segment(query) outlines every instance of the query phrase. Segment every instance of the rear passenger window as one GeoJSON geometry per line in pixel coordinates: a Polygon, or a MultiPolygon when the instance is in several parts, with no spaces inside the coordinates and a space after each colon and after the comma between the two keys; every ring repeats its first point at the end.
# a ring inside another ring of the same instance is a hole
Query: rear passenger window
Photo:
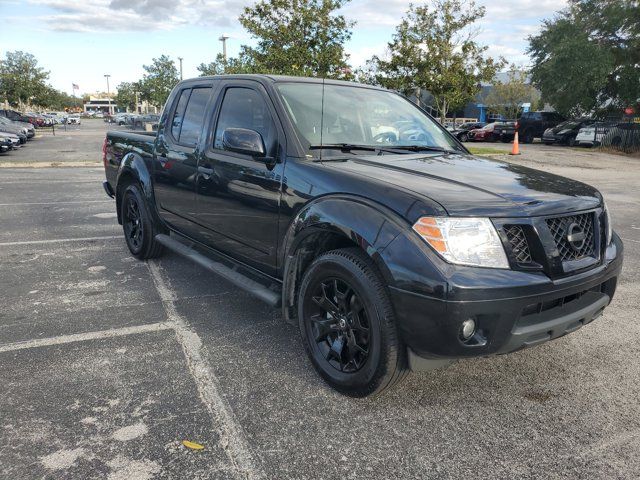
{"type": "Polygon", "coordinates": [[[197,144],[200,134],[205,114],[205,110],[210,96],[211,88],[208,87],[204,88],[194,88],[189,98],[183,118],[180,134],[178,140],[182,145],[194,146],[197,144]]]}
{"type": "Polygon", "coordinates": [[[176,108],[172,119],[171,128],[171,133],[174,139],[178,140],[180,136],[180,132],[182,124],[182,120],[184,113],[185,108],[191,92],[190,88],[182,91],[176,108]]]}
{"type": "Polygon", "coordinates": [[[222,137],[225,128],[242,128],[254,130],[261,134],[268,155],[272,154],[277,141],[276,129],[266,103],[262,96],[255,90],[247,88],[233,87],[226,91],[220,112],[214,140],[214,148],[223,150],[222,137]]]}

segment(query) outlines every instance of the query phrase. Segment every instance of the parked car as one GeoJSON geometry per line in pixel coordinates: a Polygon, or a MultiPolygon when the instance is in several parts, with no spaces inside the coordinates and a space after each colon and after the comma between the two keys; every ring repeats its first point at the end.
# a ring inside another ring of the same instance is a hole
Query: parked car
{"type": "Polygon", "coordinates": [[[557,125],[566,120],[565,118],[556,112],[548,112],[539,111],[535,112],[524,112],[518,120],[515,126],[519,134],[519,141],[523,143],[532,143],[535,138],[542,138],[544,131],[557,125]]]}
{"type": "MultiPolygon", "coordinates": [[[[156,257],[166,248],[212,271],[274,307],[281,307],[284,320],[297,325],[312,365],[329,385],[346,395],[361,396],[379,393],[400,381],[408,370],[432,369],[459,359],[508,353],[563,336],[597,319],[613,297],[622,265],[623,243],[611,228],[610,214],[599,191],[589,185],[541,171],[471,155],[446,129],[404,97],[380,88],[333,80],[262,75],[227,75],[182,81],[174,88],[166,103],[157,134],[109,130],[103,145],[106,193],[112,197],[130,254],[141,260],[156,257]]],[[[243,348],[269,348],[252,344],[243,348]]]]}
{"type": "Polygon", "coordinates": [[[81,123],[81,118],[80,114],[70,114],[67,118],[67,124],[80,125],[81,123]]]}
{"type": "Polygon", "coordinates": [[[494,142],[499,141],[500,137],[498,133],[493,133],[496,126],[496,122],[486,124],[483,128],[475,128],[467,133],[467,137],[470,142],[494,142]]]}
{"type": "MultiPolygon", "coordinates": [[[[0,116],[7,118],[13,121],[18,121],[32,124],[36,127],[40,126],[37,120],[33,117],[29,117],[14,110],[8,109],[0,109],[0,116]]],[[[40,123],[43,124],[42,120],[40,123]]]]}
{"type": "Polygon", "coordinates": [[[576,138],[580,129],[584,126],[592,125],[594,121],[590,119],[578,119],[574,120],[569,120],[561,123],[554,127],[546,129],[542,137],[542,142],[547,145],[556,144],[560,144],[574,146],[576,142],[576,138]]]}
{"type": "Polygon", "coordinates": [[[508,143],[513,141],[515,136],[515,121],[500,121],[495,123],[493,133],[495,138],[499,139],[502,143],[508,143]]]}
{"type": "Polygon", "coordinates": [[[576,145],[585,146],[598,146],[600,143],[604,135],[609,131],[609,125],[602,122],[596,122],[596,123],[586,126],[581,127],[576,136],[575,143],[576,145]]]}
{"type": "Polygon", "coordinates": [[[9,133],[18,137],[20,141],[20,144],[25,144],[28,139],[26,129],[22,127],[14,125],[9,122],[0,122],[0,131],[5,133],[9,133]]]}
{"type": "Polygon", "coordinates": [[[9,127],[9,130],[13,131],[14,130],[23,134],[29,139],[35,137],[35,129],[32,124],[24,122],[20,122],[9,120],[8,118],[0,116],[0,130],[3,127],[9,127]]]}
{"type": "Polygon", "coordinates": [[[486,122],[468,122],[461,124],[451,132],[460,141],[464,142],[468,141],[468,133],[470,130],[482,128],[486,125],[486,122]]]}
{"type": "Polygon", "coordinates": [[[0,153],[4,153],[12,149],[12,144],[10,139],[4,136],[0,132],[0,153]]]}
{"type": "Polygon", "coordinates": [[[0,130],[0,141],[11,149],[16,149],[22,147],[22,141],[19,136],[8,132],[4,132],[0,130]]]}

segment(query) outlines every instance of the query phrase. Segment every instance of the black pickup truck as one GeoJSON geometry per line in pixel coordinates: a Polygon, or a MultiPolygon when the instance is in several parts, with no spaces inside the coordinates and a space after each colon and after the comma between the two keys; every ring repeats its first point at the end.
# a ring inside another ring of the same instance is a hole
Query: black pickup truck
{"type": "Polygon", "coordinates": [[[408,370],[432,369],[462,358],[508,353],[563,336],[596,319],[611,301],[622,266],[623,244],[611,228],[609,213],[600,192],[583,183],[516,165],[473,156],[429,115],[398,94],[383,89],[346,82],[274,76],[242,75],[199,78],[183,81],[173,90],[161,115],[157,135],[109,131],[103,147],[107,194],[114,198],[128,248],[139,260],[157,257],[165,247],[213,271],[275,307],[281,307],[284,320],[299,326],[303,344],[314,367],[332,387],[353,397],[379,393],[402,379],[408,370]]]}

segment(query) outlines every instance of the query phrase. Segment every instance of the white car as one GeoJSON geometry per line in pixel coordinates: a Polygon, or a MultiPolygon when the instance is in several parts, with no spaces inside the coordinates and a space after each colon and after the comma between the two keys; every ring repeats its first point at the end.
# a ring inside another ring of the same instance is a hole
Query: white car
{"type": "Polygon", "coordinates": [[[67,123],[69,124],[73,124],[80,125],[81,123],[81,119],[79,114],[72,114],[67,117],[67,123]]]}
{"type": "Polygon", "coordinates": [[[609,132],[611,125],[600,122],[589,125],[580,129],[575,139],[575,144],[585,146],[596,146],[600,145],[605,135],[609,132]]]}

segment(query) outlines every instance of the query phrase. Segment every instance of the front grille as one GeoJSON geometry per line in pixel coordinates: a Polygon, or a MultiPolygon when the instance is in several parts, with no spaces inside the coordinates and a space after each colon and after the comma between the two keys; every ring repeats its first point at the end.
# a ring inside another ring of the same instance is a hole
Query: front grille
{"type": "Polygon", "coordinates": [[[563,217],[546,218],[547,225],[552,235],[560,255],[561,261],[568,261],[581,259],[587,257],[595,257],[594,213],[587,213],[563,217]],[[577,224],[577,230],[582,231],[585,236],[583,245],[572,245],[567,238],[569,231],[569,227],[577,224]]]}
{"type": "Polygon", "coordinates": [[[518,225],[506,225],[504,228],[505,233],[509,242],[512,251],[515,258],[518,263],[531,263],[532,259],[530,249],[522,227],[518,225]]]}

